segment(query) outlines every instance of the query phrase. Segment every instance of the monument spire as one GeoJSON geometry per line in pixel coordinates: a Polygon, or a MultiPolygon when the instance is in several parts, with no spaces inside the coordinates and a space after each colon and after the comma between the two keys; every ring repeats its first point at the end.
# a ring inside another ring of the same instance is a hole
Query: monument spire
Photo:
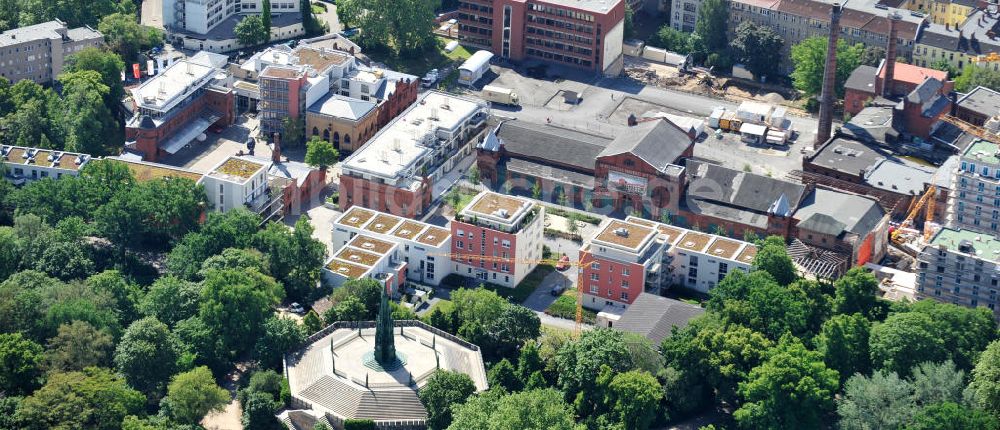
{"type": "Polygon", "coordinates": [[[376,360],[380,365],[388,367],[395,362],[397,358],[394,344],[394,340],[392,312],[388,298],[387,287],[382,287],[381,299],[376,324],[375,347],[374,355],[376,360]]]}

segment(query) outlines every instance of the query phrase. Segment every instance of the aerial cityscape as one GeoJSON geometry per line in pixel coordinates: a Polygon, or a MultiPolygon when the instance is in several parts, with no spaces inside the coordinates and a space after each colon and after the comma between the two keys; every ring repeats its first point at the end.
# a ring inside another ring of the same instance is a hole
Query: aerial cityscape
{"type": "Polygon", "coordinates": [[[992,0],[0,0],[0,430],[754,430],[759,429],[1000,430],[1000,3],[992,0]]]}

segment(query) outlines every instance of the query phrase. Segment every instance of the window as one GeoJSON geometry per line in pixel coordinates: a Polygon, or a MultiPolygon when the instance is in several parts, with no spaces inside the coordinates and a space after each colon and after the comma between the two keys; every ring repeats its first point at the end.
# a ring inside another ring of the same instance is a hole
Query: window
{"type": "Polygon", "coordinates": [[[511,246],[511,242],[508,240],[503,240],[501,244],[501,246],[504,248],[508,248],[508,250],[511,246]]]}
{"type": "Polygon", "coordinates": [[[620,297],[621,300],[624,301],[628,301],[628,293],[626,292],[621,292],[620,297]]]}
{"type": "Polygon", "coordinates": [[[456,244],[457,248],[460,249],[464,249],[464,245],[463,241],[457,241],[456,244]]]}
{"type": "Polygon", "coordinates": [[[627,280],[622,280],[621,284],[621,288],[627,289],[629,288],[629,284],[627,280]]]}
{"type": "Polygon", "coordinates": [[[595,284],[591,284],[590,287],[590,293],[595,294],[599,293],[599,286],[595,284]]]}
{"type": "Polygon", "coordinates": [[[464,237],[464,231],[460,229],[457,229],[457,236],[460,237],[464,237]]]}
{"type": "Polygon", "coordinates": [[[599,281],[599,274],[595,273],[592,273],[590,277],[591,280],[594,281],[599,281]]]}
{"type": "Polygon", "coordinates": [[[591,265],[591,269],[595,270],[599,270],[600,268],[600,264],[597,262],[593,262],[591,265]]]}
{"type": "Polygon", "coordinates": [[[629,268],[627,267],[623,267],[622,271],[622,275],[625,276],[629,276],[630,274],[629,268]]]}

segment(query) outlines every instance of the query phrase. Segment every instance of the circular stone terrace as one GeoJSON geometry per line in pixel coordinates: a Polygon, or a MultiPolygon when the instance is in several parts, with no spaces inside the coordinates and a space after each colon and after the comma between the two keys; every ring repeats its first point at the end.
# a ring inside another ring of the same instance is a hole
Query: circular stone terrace
{"type": "Polygon", "coordinates": [[[341,422],[345,419],[371,419],[379,423],[416,424],[425,420],[428,414],[417,396],[417,391],[438,368],[467,374],[480,392],[487,388],[485,369],[479,348],[447,333],[417,321],[395,321],[393,332],[396,353],[400,359],[392,370],[379,370],[377,363],[372,363],[372,352],[375,348],[375,322],[350,323],[338,322],[309,337],[302,348],[285,356],[286,370],[293,399],[292,406],[299,409],[309,409],[324,414],[334,422],[341,422]]]}

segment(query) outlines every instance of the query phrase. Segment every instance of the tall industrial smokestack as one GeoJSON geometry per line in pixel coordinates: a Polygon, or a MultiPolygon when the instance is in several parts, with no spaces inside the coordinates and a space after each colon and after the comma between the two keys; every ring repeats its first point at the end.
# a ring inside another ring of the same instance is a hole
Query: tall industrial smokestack
{"type": "Polygon", "coordinates": [[[828,44],[820,102],[819,122],[814,147],[818,147],[827,141],[831,135],[833,116],[833,106],[836,98],[835,91],[836,69],[836,51],[840,30],[840,18],[842,10],[840,3],[833,3],[831,9],[828,44]]]}
{"type": "Polygon", "coordinates": [[[897,41],[897,23],[903,18],[896,12],[890,12],[887,17],[889,22],[889,27],[888,42],[886,50],[885,67],[885,76],[882,85],[882,92],[884,97],[889,98],[892,96],[893,88],[897,41]]]}
{"type": "Polygon", "coordinates": [[[272,162],[276,164],[281,164],[281,137],[279,133],[275,132],[273,135],[273,139],[274,143],[272,153],[272,162]]]}

